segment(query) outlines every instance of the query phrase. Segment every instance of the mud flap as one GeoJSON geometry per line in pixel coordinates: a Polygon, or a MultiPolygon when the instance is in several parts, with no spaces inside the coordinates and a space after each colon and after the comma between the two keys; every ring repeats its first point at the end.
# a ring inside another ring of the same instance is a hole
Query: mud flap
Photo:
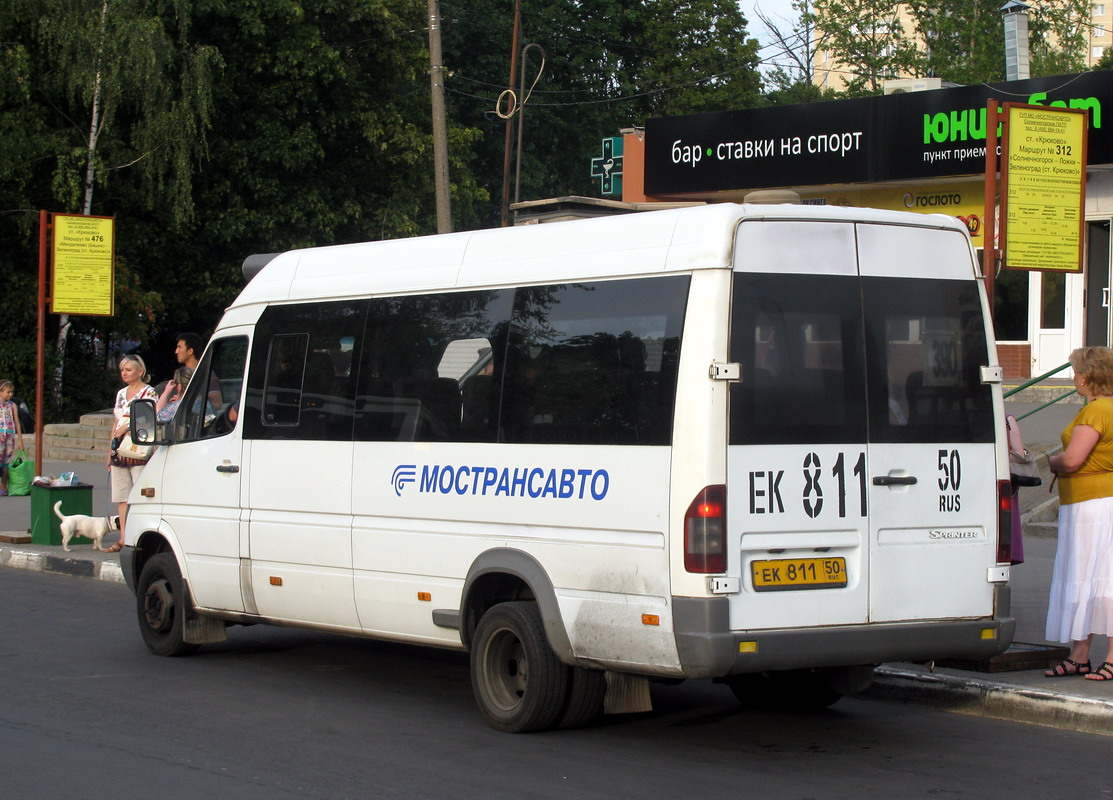
{"type": "Polygon", "coordinates": [[[199,616],[195,614],[188,613],[183,621],[182,639],[186,642],[192,644],[200,644],[219,643],[227,640],[225,622],[222,620],[199,616]]]}
{"type": "Polygon", "coordinates": [[[617,714],[647,712],[652,710],[652,703],[649,688],[649,682],[647,678],[630,674],[607,671],[605,674],[607,686],[604,702],[604,714],[617,714]]]}

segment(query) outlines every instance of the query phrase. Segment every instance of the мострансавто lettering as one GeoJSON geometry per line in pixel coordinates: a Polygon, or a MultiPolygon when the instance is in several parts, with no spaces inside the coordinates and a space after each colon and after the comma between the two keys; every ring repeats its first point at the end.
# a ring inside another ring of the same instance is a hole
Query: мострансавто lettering
{"type": "Polygon", "coordinates": [[[564,499],[604,499],[609,491],[609,473],[603,469],[579,468],[499,467],[459,465],[422,465],[419,478],[417,465],[398,465],[394,472],[391,483],[399,497],[408,484],[415,483],[419,492],[479,496],[495,496],[564,499]]]}

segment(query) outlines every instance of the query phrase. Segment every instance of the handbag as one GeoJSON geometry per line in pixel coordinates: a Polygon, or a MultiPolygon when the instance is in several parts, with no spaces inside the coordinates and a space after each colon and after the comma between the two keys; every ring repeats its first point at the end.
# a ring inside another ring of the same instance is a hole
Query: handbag
{"type": "MultiPolygon", "coordinates": [[[[113,452],[117,459],[127,462],[144,463],[149,459],[154,449],[153,445],[138,445],[133,442],[129,433],[125,433],[117,443],[114,439],[113,452]]],[[[121,464],[121,466],[135,466],[135,463],[121,464]]]]}
{"type": "Polygon", "coordinates": [[[1035,460],[1023,443],[1016,419],[1011,415],[1006,415],[1006,422],[1007,434],[1009,449],[1009,458],[1010,476],[1014,487],[1030,487],[1042,485],[1042,478],[1035,460]]]}
{"type": "Polygon", "coordinates": [[[30,494],[30,487],[34,478],[35,468],[34,461],[30,460],[25,450],[21,449],[15,453],[7,468],[8,472],[8,496],[24,496],[30,494]]]}

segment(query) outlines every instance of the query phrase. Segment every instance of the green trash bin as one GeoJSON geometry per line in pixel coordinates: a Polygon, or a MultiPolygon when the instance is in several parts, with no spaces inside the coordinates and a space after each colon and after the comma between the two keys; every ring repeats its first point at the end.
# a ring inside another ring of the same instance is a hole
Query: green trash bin
{"type": "MultiPolygon", "coordinates": [[[[54,504],[61,500],[61,512],[65,515],[81,514],[92,515],[92,494],[93,486],[89,484],[79,483],[74,485],[53,487],[31,484],[31,536],[33,544],[60,546],[62,542],[59,519],[54,512],[54,504]]],[[[69,544],[91,544],[92,540],[85,537],[74,536],[69,544]]]]}

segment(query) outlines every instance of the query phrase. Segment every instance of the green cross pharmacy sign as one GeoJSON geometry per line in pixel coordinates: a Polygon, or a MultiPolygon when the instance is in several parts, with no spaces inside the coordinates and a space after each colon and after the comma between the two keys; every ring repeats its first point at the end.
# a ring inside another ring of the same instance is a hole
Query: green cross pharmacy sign
{"type": "Polygon", "coordinates": [[[602,139],[602,155],[591,159],[591,176],[601,178],[601,194],[608,196],[622,196],[623,146],[623,140],[620,136],[602,139]]]}

